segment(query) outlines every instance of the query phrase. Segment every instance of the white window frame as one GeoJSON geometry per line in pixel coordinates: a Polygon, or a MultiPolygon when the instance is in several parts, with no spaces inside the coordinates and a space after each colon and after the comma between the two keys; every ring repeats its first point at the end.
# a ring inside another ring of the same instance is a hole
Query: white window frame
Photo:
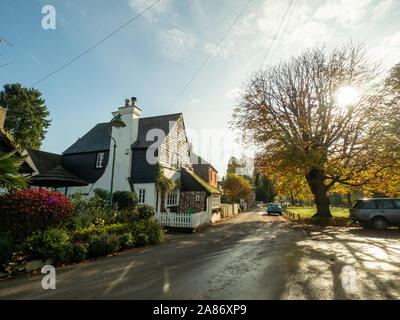
{"type": "Polygon", "coordinates": [[[145,188],[141,188],[139,189],[138,190],[138,204],[145,204],[146,196],[146,190],[145,188]]]}
{"type": "Polygon", "coordinates": [[[173,207],[178,205],[178,193],[176,192],[172,192],[167,194],[167,207],[173,207]]]}
{"type": "Polygon", "coordinates": [[[103,152],[99,152],[98,154],[97,152],[96,163],[96,168],[99,169],[104,167],[104,159],[105,153],[103,152]]]}
{"type": "Polygon", "coordinates": [[[201,200],[201,196],[199,195],[195,195],[195,202],[200,202],[201,200]]]}

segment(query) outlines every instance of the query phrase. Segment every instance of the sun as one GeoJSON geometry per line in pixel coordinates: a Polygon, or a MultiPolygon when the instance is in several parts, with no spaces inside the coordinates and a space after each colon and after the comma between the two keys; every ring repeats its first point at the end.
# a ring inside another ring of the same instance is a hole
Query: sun
{"type": "Polygon", "coordinates": [[[337,92],[337,101],[340,107],[341,106],[348,106],[355,103],[359,100],[361,95],[360,91],[356,88],[355,87],[345,86],[346,87],[341,87],[337,92]]]}

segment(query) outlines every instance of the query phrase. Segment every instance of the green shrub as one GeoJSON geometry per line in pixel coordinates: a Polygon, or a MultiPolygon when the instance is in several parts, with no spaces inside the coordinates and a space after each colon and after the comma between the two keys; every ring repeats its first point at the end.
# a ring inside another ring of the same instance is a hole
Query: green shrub
{"type": "Polygon", "coordinates": [[[73,246],[73,252],[72,261],[75,262],[81,262],[85,260],[86,260],[87,254],[88,254],[87,245],[80,243],[75,243],[73,246]]]}
{"type": "Polygon", "coordinates": [[[73,241],[88,241],[90,237],[97,235],[103,234],[116,235],[120,235],[125,233],[129,231],[130,229],[130,225],[128,224],[112,224],[114,225],[99,226],[91,225],[90,227],[80,230],[72,232],[71,235],[73,241]]]}
{"type": "Polygon", "coordinates": [[[149,244],[149,236],[147,234],[143,233],[139,233],[136,238],[135,241],[136,246],[147,246],[145,245],[149,244]]]}
{"type": "Polygon", "coordinates": [[[31,259],[46,259],[51,258],[58,262],[64,262],[68,260],[68,256],[70,253],[70,248],[68,248],[69,237],[66,232],[67,231],[56,229],[51,229],[43,231],[39,231],[30,236],[27,240],[24,245],[24,250],[31,259]]]}
{"type": "Polygon", "coordinates": [[[100,235],[94,236],[89,239],[88,255],[92,257],[100,257],[108,255],[119,250],[119,242],[118,237],[114,235],[102,234],[100,235]]]}
{"type": "Polygon", "coordinates": [[[73,260],[74,251],[74,247],[72,243],[70,242],[68,242],[63,245],[56,258],[57,262],[64,263],[72,262],[73,260]]]}
{"type": "Polygon", "coordinates": [[[132,248],[134,245],[135,244],[134,239],[131,233],[125,233],[119,237],[119,240],[121,248],[126,249],[132,248]]]}
{"type": "Polygon", "coordinates": [[[117,191],[113,193],[113,204],[117,204],[119,209],[122,210],[132,210],[136,207],[138,200],[136,195],[134,192],[124,191],[117,191]]]}
{"type": "Polygon", "coordinates": [[[155,216],[155,211],[153,207],[145,205],[140,205],[138,206],[137,207],[137,212],[140,220],[148,220],[155,216]]]}
{"type": "Polygon", "coordinates": [[[98,188],[97,188],[93,190],[94,194],[94,197],[105,202],[109,201],[110,197],[110,192],[106,190],[98,188]]]}
{"type": "Polygon", "coordinates": [[[164,236],[164,231],[162,226],[154,219],[151,219],[145,222],[145,231],[149,238],[149,243],[154,244],[160,244],[164,236]]]}
{"type": "Polygon", "coordinates": [[[0,270],[2,270],[4,264],[10,261],[11,260],[14,248],[14,241],[12,237],[6,234],[0,234],[0,270]]]}

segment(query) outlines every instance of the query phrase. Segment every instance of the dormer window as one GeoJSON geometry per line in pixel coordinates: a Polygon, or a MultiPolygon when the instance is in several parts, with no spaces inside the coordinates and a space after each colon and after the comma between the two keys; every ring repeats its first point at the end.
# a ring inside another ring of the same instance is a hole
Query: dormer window
{"type": "Polygon", "coordinates": [[[104,152],[99,152],[98,154],[97,152],[96,164],[96,168],[103,168],[104,164],[104,152]]]}

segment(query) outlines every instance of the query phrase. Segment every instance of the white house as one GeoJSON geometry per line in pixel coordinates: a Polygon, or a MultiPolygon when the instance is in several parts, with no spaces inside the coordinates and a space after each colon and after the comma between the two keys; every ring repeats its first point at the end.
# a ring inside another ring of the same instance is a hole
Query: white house
{"type": "Polygon", "coordinates": [[[175,181],[179,181],[180,189],[167,195],[165,201],[165,207],[167,211],[176,212],[210,212],[217,207],[220,191],[196,175],[193,170],[193,163],[197,163],[198,159],[191,151],[186,135],[183,117],[181,113],[153,117],[141,118],[141,109],[136,106],[136,97],[126,101],[125,105],[111,114],[115,117],[120,116],[126,127],[119,128],[113,127],[108,123],[100,123],[95,126],[85,135],[77,141],[60,155],[51,154],[40,151],[31,151],[32,158],[39,168],[45,162],[45,167],[40,174],[44,175],[57,166],[59,172],[62,168],[64,174],[78,178],[86,182],[87,186],[70,187],[66,190],[67,196],[79,192],[88,197],[93,196],[93,190],[97,188],[110,190],[114,149],[114,139],[116,144],[113,191],[133,191],[138,195],[139,203],[149,205],[161,211],[161,195],[156,189],[155,164],[159,163],[165,175],[175,181]]]}

